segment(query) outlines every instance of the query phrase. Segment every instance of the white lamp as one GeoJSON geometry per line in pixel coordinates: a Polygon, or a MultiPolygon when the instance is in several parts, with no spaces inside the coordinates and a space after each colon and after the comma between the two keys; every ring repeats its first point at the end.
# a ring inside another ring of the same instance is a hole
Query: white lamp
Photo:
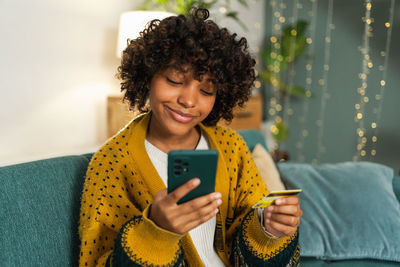
{"type": "Polygon", "coordinates": [[[122,51],[126,48],[128,39],[135,39],[139,37],[139,33],[144,30],[147,23],[154,19],[159,19],[161,20],[169,16],[175,16],[176,14],[171,13],[167,12],[157,11],[129,11],[131,12],[126,12],[122,14],[120,18],[119,33],[117,49],[116,54],[119,59],[122,55],[122,51]]]}

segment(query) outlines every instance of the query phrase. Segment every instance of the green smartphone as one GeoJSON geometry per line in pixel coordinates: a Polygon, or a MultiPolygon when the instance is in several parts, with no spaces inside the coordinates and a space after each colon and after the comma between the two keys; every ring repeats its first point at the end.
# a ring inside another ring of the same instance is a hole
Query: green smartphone
{"type": "Polygon", "coordinates": [[[168,193],[172,192],[178,187],[195,177],[199,178],[201,181],[200,185],[191,191],[177,202],[180,204],[201,196],[211,193],[215,191],[215,179],[217,167],[218,155],[217,150],[211,149],[209,150],[173,150],[168,153],[168,193]]]}

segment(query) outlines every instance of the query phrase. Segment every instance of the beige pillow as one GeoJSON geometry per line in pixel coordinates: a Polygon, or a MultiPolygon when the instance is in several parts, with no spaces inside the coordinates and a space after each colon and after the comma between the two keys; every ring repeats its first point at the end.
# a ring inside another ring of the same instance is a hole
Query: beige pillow
{"type": "Polygon", "coordinates": [[[279,173],[271,156],[261,144],[257,144],[252,152],[252,157],[255,164],[269,192],[270,191],[275,191],[284,190],[285,187],[280,178],[279,173]]]}

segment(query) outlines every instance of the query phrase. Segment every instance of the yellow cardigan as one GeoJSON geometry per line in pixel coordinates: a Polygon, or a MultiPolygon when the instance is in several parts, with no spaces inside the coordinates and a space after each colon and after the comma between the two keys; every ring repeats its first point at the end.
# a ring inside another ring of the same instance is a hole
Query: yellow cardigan
{"type": "MultiPolygon", "coordinates": [[[[149,121],[151,115],[149,113],[135,119],[100,148],[93,156],[88,168],[82,198],[79,231],[81,241],[80,266],[202,266],[201,260],[189,235],[179,235],[160,228],[148,218],[148,210],[155,194],[165,186],[151,162],[146,152],[144,142],[149,121]]],[[[215,189],[222,194],[222,204],[217,215],[217,220],[214,247],[219,256],[227,266],[297,266],[299,257],[298,235],[275,239],[265,234],[260,224],[256,210],[252,210],[251,206],[268,193],[259,175],[248,149],[242,137],[233,130],[217,126],[206,126],[199,124],[207,136],[211,147],[218,150],[219,155],[215,189]]]]}

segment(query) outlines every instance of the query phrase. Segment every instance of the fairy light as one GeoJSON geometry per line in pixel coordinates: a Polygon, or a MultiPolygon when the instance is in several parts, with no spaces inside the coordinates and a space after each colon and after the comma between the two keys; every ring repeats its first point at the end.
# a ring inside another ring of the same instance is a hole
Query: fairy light
{"type": "Polygon", "coordinates": [[[391,0],[389,11],[389,21],[385,22],[385,27],[387,30],[386,42],[385,47],[385,51],[381,51],[381,56],[384,57],[384,63],[382,68],[379,68],[380,71],[382,71],[382,80],[379,82],[380,86],[379,94],[376,95],[375,98],[378,102],[378,108],[376,114],[376,121],[371,123],[372,135],[372,140],[371,138],[372,143],[371,150],[371,155],[373,158],[376,154],[377,137],[379,128],[378,129],[378,124],[381,118],[383,103],[383,99],[385,91],[387,75],[388,59],[389,59],[390,47],[392,31],[392,27],[394,18],[394,14],[395,0],[391,0]]]}
{"type": "MultiPolygon", "coordinates": [[[[251,52],[258,55],[258,58],[256,58],[256,66],[255,75],[256,79],[253,84],[252,94],[257,94],[261,93],[261,89],[262,84],[261,82],[261,78],[257,69],[262,69],[261,68],[261,64],[259,64],[262,60],[260,51],[261,49],[260,45],[261,43],[260,37],[261,37],[264,30],[262,27],[263,23],[262,24],[259,20],[255,20],[252,25],[246,25],[248,26],[252,26],[252,29],[249,29],[248,34],[244,33],[247,39],[251,41],[252,45],[249,46],[253,48],[251,52]]],[[[260,4],[257,0],[250,0],[248,4],[250,9],[258,12],[260,4]]],[[[229,10],[225,7],[220,7],[219,12],[225,16],[229,10]]]]}
{"type": "MultiPolygon", "coordinates": [[[[289,128],[289,116],[293,115],[293,110],[291,107],[290,99],[291,91],[293,85],[294,73],[296,72],[292,71],[288,73],[288,78],[287,87],[288,91],[287,94],[288,94],[283,100],[283,104],[285,108],[285,109],[283,113],[283,120],[288,128],[289,128]]],[[[291,38],[290,41],[289,52],[289,56],[290,60],[294,60],[295,54],[296,42],[297,32],[295,28],[290,31],[291,38]]],[[[294,0],[292,11],[292,15],[289,19],[293,26],[297,22],[298,16],[299,4],[301,7],[301,5],[298,0],[294,0]]]]}
{"type": "MultiPolygon", "coordinates": [[[[268,111],[271,120],[275,122],[280,119],[279,115],[282,108],[282,104],[279,96],[280,92],[280,86],[279,82],[280,76],[280,67],[279,69],[280,61],[284,59],[280,56],[278,56],[281,48],[279,41],[281,33],[282,25],[282,21],[286,21],[282,15],[283,11],[286,7],[286,5],[282,3],[282,0],[270,0],[269,3],[272,9],[272,17],[271,30],[272,36],[269,38],[272,44],[271,58],[277,59],[275,62],[274,66],[270,66],[271,76],[271,97],[269,103],[270,103],[268,111]]],[[[275,136],[279,130],[275,125],[270,130],[275,136]]]]}
{"type": "Polygon", "coordinates": [[[328,78],[330,57],[331,39],[332,41],[331,34],[332,30],[334,29],[334,25],[332,24],[333,10],[333,0],[329,0],[328,7],[328,13],[326,26],[325,41],[324,62],[323,77],[319,80],[319,84],[320,84],[322,88],[321,99],[321,103],[320,114],[319,118],[316,122],[318,128],[317,139],[317,150],[316,157],[312,161],[312,163],[316,164],[320,162],[322,154],[326,153],[326,149],[323,144],[324,126],[324,120],[326,111],[326,107],[327,99],[330,97],[328,93],[328,78]]]}
{"type": "Polygon", "coordinates": [[[358,161],[367,155],[365,148],[367,146],[367,142],[364,136],[367,129],[365,128],[364,124],[364,120],[365,106],[367,102],[365,98],[366,91],[368,87],[368,76],[370,73],[370,69],[374,67],[369,52],[369,40],[372,36],[373,29],[371,24],[374,21],[371,17],[372,4],[372,0],[365,0],[365,16],[361,19],[364,23],[363,46],[361,50],[363,56],[362,59],[362,72],[359,76],[361,83],[361,87],[357,88],[357,92],[360,97],[360,103],[356,107],[356,112],[355,121],[358,125],[356,132],[358,136],[357,139],[358,140],[356,148],[356,152],[353,158],[354,161],[358,161]]]}
{"type": "Polygon", "coordinates": [[[224,7],[220,7],[219,10],[220,13],[223,14],[227,13],[227,9],[224,7]]]}
{"type": "MultiPolygon", "coordinates": [[[[308,117],[310,102],[312,81],[313,68],[314,58],[311,56],[307,58],[305,67],[306,69],[306,80],[305,78],[306,84],[305,89],[307,98],[303,102],[302,113],[299,119],[301,132],[299,131],[300,135],[299,140],[296,145],[297,151],[297,160],[304,163],[305,159],[304,152],[303,152],[305,140],[309,135],[308,130],[305,129],[306,121],[308,117]]],[[[313,40],[315,39],[316,29],[316,24],[318,4],[318,0],[309,0],[312,4],[311,10],[309,12],[309,16],[311,17],[310,30],[310,36],[306,37],[306,41],[309,46],[308,49],[310,55],[314,55],[315,47],[313,40]]]]}

